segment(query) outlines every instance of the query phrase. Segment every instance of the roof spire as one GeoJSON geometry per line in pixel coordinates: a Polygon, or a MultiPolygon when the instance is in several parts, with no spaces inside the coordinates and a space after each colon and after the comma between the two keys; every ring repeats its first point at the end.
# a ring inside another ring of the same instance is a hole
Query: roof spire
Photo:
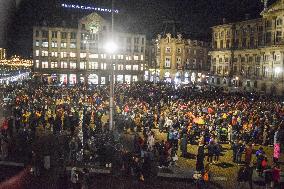
{"type": "Polygon", "coordinates": [[[264,5],[264,11],[268,9],[267,8],[268,0],[261,0],[261,1],[264,5]]]}

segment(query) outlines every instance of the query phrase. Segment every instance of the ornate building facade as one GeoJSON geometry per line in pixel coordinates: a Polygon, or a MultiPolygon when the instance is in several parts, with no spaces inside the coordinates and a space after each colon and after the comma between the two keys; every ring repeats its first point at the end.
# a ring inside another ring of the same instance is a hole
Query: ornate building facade
{"type": "Polygon", "coordinates": [[[210,68],[208,57],[209,44],[205,42],[194,40],[187,39],[183,38],[181,34],[173,35],[168,33],[164,36],[158,34],[157,39],[153,40],[149,45],[148,50],[151,55],[148,56],[153,58],[147,60],[150,66],[148,78],[152,81],[158,80],[160,81],[173,82],[177,84],[184,83],[193,83],[206,81],[206,76],[210,68]]]}
{"type": "Polygon", "coordinates": [[[57,82],[67,84],[74,84],[79,82],[83,82],[91,84],[107,84],[109,81],[109,76],[111,72],[111,65],[115,71],[115,81],[120,82],[125,82],[130,83],[134,81],[143,80],[145,65],[145,52],[146,36],[143,34],[138,34],[122,32],[114,32],[113,36],[114,40],[118,47],[115,53],[111,55],[106,52],[105,45],[111,38],[111,24],[95,12],[80,19],[77,28],[37,26],[33,28],[33,49],[34,73],[50,83],[57,82]]]}
{"type": "Polygon", "coordinates": [[[283,94],[284,90],[283,78],[284,74],[284,25],[283,21],[284,17],[284,0],[279,0],[269,7],[264,9],[261,13],[261,18],[257,19],[249,20],[248,19],[240,22],[224,24],[212,27],[212,50],[208,53],[211,57],[211,75],[210,83],[214,85],[238,89],[236,90],[256,91],[268,93],[274,93],[283,94]]]}

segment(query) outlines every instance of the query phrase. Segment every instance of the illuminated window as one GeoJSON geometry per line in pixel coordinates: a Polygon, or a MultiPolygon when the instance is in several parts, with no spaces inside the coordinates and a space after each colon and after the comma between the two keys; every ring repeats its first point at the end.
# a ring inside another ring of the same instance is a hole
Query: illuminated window
{"type": "Polygon", "coordinates": [[[134,58],[134,60],[139,60],[139,57],[135,55],[134,58]]]}
{"type": "Polygon", "coordinates": [[[86,69],[86,62],[80,62],[80,69],[86,69]]]}
{"type": "Polygon", "coordinates": [[[142,72],[144,69],[144,64],[142,64],[140,66],[142,72]]]}
{"type": "Polygon", "coordinates": [[[102,70],[106,70],[106,66],[107,68],[106,63],[101,63],[101,68],[102,70]]]}
{"type": "Polygon", "coordinates": [[[70,52],[70,56],[71,58],[75,58],[76,57],[76,53],[72,52],[70,52]]]}
{"type": "Polygon", "coordinates": [[[48,46],[48,41],[44,40],[42,42],[42,47],[43,47],[47,48],[48,46]]]}
{"type": "Polygon", "coordinates": [[[58,63],[56,62],[51,62],[51,68],[58,68],[58,63]]]}
{"type": "Polygon", "coordinates": [[[68,68],[68,66],[67,62],[63,61],[61,63],[61,68],[65,68],[64,69],[68,68]]]}
{"type": "Polygon", "coordinates": [[[165,66],[166,68],[170,68],[171,66],[171,64],[170,57],[166,57],[165,60],[165,66]]]}
{"type": "Polygon", "coordinates": [[[34,61],[36,62],[36,68],[39,68],[39,60],[34,61]]]}
{"type": "Polygon", "coordinates": [[[106,59],[106,54],[101,54],[101,58],[104,59],[106,59]]]}
{"type": "Polygon", "coordinates": [[[53,57],[57,57],[58,56],[58,52],[51,52],[51,56],[53,57]]]}
{"type": "Polygon", "coordinates": [[[52,41],[51,44],[52,49],[53,48],[57,48],[58,44],[57,46],[57,42],[52,41]]]}
{"type": "Polygon", "coordinates": [[[98,69],[98,62],[89,62],[89,69],[98,69]]]}
{"type": "Polygon", "coordinates": [[[61,52],[61,58],[66,58],[67,56],[67,52],[61,52]]]}
{"type": "Polygon", "coordinates": [[[91,54],[90,53],[89,58],[98,58],[98,54],[91,54]]]}
{"type": "Polygon", "coordinates": [[[36,40],[35,45],[37,47],[41,46],[40,45],[40,44],[39,40],[36,40]]]}
{"type": "Polygon", "coordinates": [[[123,64],[118,64],[118,70],[123,70],[123,64]]]}
{"type": "Polygon", "coordinates": [[[139,66],[137,65],[133,65],[133,70],[139,70],[139,66]]]}
{"type": "Polygon", "coordinates": [[[42,62],[42,68],[48,68],[48,63],[49,62],[46,61],[42,62]]]}
{"type": "Polygon", "coordinates": [[[48,51],[42,51],[42,56],[44,57],[48,56],[48,51]]]}
{"type": "Polygon", "coordinates": [[[67,43],[65,42],[61,42],[61,48],[66,48],[67,47],[67,43]]]}
{"type": "Polygon", "coordinates": [[[36,56],[39,56],[39,50],[36,50],[35,52],[36,56]]]}
{"type": "Polygon", "coordinates": [[[80,53],[80,58],[86,58],[86,55],[88,54],[84,53],[80,53]]]}
{"type": "Polygon", "coordinates": [[[141,55],[141,61],[145,60],[144,59],[143,55],[141,55]]]}
{"type": "Polygon", "coordinates": [[[76,49],[76,43],[75,42],[71,42],[70,44],[70,48],[74,49],[75,47],[76,49]]]}
{"type": "Polygon", "coordinates": [[[76,69],[76,62],[70,62],[70,69],[76,69]]]}
{"type": "Polygon", "coordinates": [[[127,70],[131,70],[131,68],[132,70],[131,65],[126,65],[125,69],[127,70]]]}
{"type": "Polygon", "coordinates": [[[118,55],[118,59],[121,59],[119,60],[123,59],[123,55],[118,55]]]}

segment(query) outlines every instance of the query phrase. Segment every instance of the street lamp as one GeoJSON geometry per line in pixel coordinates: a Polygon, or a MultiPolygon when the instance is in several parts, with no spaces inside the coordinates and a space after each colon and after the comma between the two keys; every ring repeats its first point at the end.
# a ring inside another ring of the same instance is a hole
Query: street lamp
{"type": "Polygon", "coordinates": [[[110,77],[110,93],[109,106],[110,110],[109,119],[109,130],[112,130],[113,128],[113,116],[114,112],[113,108],[114,102],[113,100],[114,96],[114,69],[112,61],[114,51],[115,53],[117,49],[117,45],[111,40],[112,41],[107,42],[104,47],[106,51],[110,56],[110,61],[111,69],[110,67],[111,72],[110,77]]]}

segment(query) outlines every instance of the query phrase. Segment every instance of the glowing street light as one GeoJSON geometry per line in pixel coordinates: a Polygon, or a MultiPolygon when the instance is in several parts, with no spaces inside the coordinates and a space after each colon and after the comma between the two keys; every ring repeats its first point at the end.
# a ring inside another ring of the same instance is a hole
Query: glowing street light
{"type": "Polygon", "coordinates": [[[275,73],[278,74],[280,74],[282,72],[282,68],[280,67],[276,67],[275,69],[275,73]]]}
{"type": "Polygon", "coordinates": [[[107,53],[111,54],[115,52],[116,52],[117,48],[116,42],[115,44],[113,41],[108,41],[105,45],[104,47],[107,52],[107,53]]]}

